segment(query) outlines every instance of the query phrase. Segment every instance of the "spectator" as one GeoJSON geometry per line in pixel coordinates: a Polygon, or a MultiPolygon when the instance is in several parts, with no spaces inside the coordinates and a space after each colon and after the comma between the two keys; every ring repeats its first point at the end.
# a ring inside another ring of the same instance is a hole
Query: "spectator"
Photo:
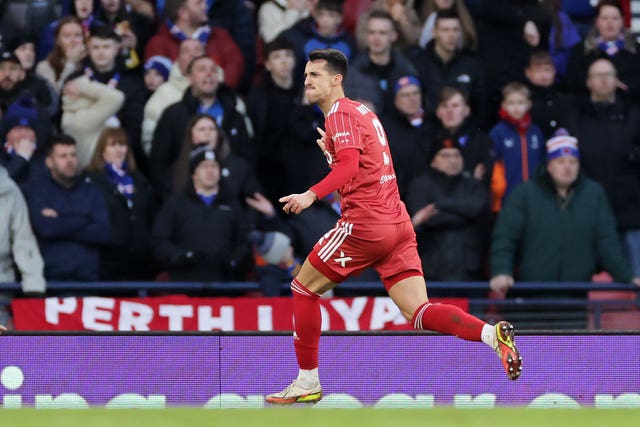
{"type": "Polygon", "coordinates": [[[282,293],[282,285],[287,282],[293,279],[300,269],[301,265],[300,260],[295,257],[293,248],[290,237],[283,233],[278,231],[263,232],[255,230],[251,232],[249,237],[253,244],[256,261],[256,266],[255,271],[263,296],[268,297],[279,297],[282,293]]]}
{"type": "Polygon", "coordinates": [[[489,189],[493,170],[493,142],[489,136],[477,126],[467,99],[467,94],[459,88],[445,87],[441,91],[436,113],[440,126],[436,133],[440,140],[451,139],[459,146],[463,156],[464,171],[466,175],[484,183],[486,188],[489,189]]]}
{"type": "Polygon", "coordinates": [[[244,61],[244,73],[239,77],[242,77],[239,85],[233,87],[244,94],[249,87],[253,79],[254,75],[256,60],[256,51],[257,27],[254,16],[256,7],[253,3],[236,0],[217,0],[213,1],[209,0],[208,18],[209,25],[227,30],[230,35],[239,48],[244,61]]]}
{"type": "Polygon", "coordinates": [[[226,84],[234,88],[238,87],[244,74],[245,67],[242,52],[227,31],[224,29],[207,25],[207,4],[205,0],[167,0],[165,10],[166,20],[160,24],[158,31],[150,40],[145,50],[145,60],[156,55],[166,56],[173,61],[177,58],[181,41],[191,38],[198,40],[204,45],[205,54],[214,60],[224,71],[224,80],[226,84]]]}
{"type": "Polygon", "coordinates": [[[0,282],[16,282],[15,270],[19,271],[21,278],[22,291],[26,293],[44,293],[46,289],[46,283],[43,275],[44,263],[29,221],[29,214],[26,202],[19,188],[10,178],[6,170],[0,165],[0,282]]]}
{"type": "Polygon", "coordinates": [[[41,177],[33,182],[25,191],[32,224],[45,262],[44,274],[47,280],[72,281],[94,281],[99,279],[99,249],[109,241],[110,229],[107,209],[101,191],[91,183],[78,177],[75,140],[67,135],[53,136],[46,151],[46,162],[50,175],[41,177]]]}
{"type": "MultiPolygon", "coordinates": [[[[550,24],[550,19],[538,0],[475,0],[466,2],[474,20],[478,36],[478,57],[482,59],[487,95],[487,110],[490,114],[486,123],[492,123],[497,118],[492,115],[499,110],[502,87],[512,81],[524,81],[524,69],[533,50],[547,49],[550,24]]],[[[474,111],[479,112],[475,107],[474,111]]]]}
{"type": "MultiPolygon", "coordinates": [[[[179,53],[177,58],[171,69],[168,81],[157,89],[147,102],[144,109],[144,117],[142,127],[142,144],[146,154],[149,155],[151,151],[151,143],[157,122],[165,109],[169,106],[181,100],[190,83],[187,73],[187,69],[190,62],[195,58],[204,55],[204,46],[196,40],[192,39],[186,39],[180,43],[179,53]]],[[[225,79],[219,77],[220,82],[225,79]]],[[[222,74],[222,68],[218,69],[222,74]]]]}
{"type": "MultiPolygon", "coordinates": [[[[89,37],[91,28],[103,25],[103,23],[94,17],[95,7],[97,3],[95,0],[72,0],[69,16],[64,16],[58,20],[52,22],[44,28],[37,46],[37,59],[40,61],[48,57],[58,44],[58,40],[60,32],[59,27],[64,23],[71,21],[79,23],[82,29],[82,34],[85,38],[89,37]]],[[[75,50],[73,54],[78,53],[75,50]]]]}
{"type": "Polygon", "coordinates": [[[284,38],[279,38],[265,46],[265,77],[262,83],[256,86],[250,91],[247,103],[249,116],[255,129],[254,145],[256,149],[257,160],[254,167],[258,179],[263,186],[266,197],[274,204],[278,204],[279,197],[286,193],[286,183],[284,174],[273,173],[285,169],[286,159],[286,147],[290,134],[288,124],[288,117],[299,97],[299,90],[296,86],[293,71],[295,64],[295,57],[292,44],[284,38]]]}
{"type": "Polygon", "coordinates": [[[231,151],[251,162],[254,158],[253,151],[250,141],[250,123],[245,115],[237,109],[243,110],[244,106],[229,87],[218,82],[219,68],[213,60],[205,55],[192,60],[187,70],[191,85],[185,92],[182,100],[165,109],[155,130],[150,159],[150,174],[153,186],[157,193],[164,197],[170,194],[171,188],[171,166],[179,154],[189,119],[198,113],[207,114],[215,118],[219,126],[229,135],[231,151]]]}
{"type": "Polygon", "coordinates": [[[189,184],[189,162],[190,154],[198,147],[204,145],[212,149],[221,168],[221,176],[220,181],[224,198],[244,206],[245,198],[251,197],[256,193],[261,192],[261,186],[256,178],[250,163],[231,152],[229,141],[224,131],[220,129],[215,119],[206,114],[197,114],[189,122],[186,128],[185,136],[176,161],[172,168],[173,173],[171,177],[172,195],[181,194],[189,184]]]}
{"type": "Polygon", "coordinates": [[[273,41],[285,30],[291,27],[299,21],[308,17],[313,5],[313,0],[269,0],[262,3],[258,10],[258,34],[265,43],[269,43],[273,41]]]}
{"type": "MultiPolygon", "coordinates": [[[[421,28],[420,20],[413,6],[413,0],[373,0],[369,12],[370,13],[376,10],[383,10],[390,14],[394,21],[395,25],[398,30],[398,40],[397,44],[399,48],[404,49],[417,45],[419,40],[421,28]]],[[[357,43],[357,47],[360,49],[366,48],[366,33],[368,14],[366,13],[360,16],[355,30],[357,43]]]]}
{"type": "Polygon", "coordinates": [[[9,41],[8,50],[12,51],[18,58],[24,75],[22,81],[21,86],[28,89],[41,107],[45,108],[49,116],[54,116],[57,112],[59,104],[59,98],[53,87],[43,78],[35,73],[35,43],[33,39],[25,35],[18,35],[9,41]]]}
{"type": "MultiPolygon", "coordinates": [[[[518,271],[517,280],[524,282],[589,282],[597,268],[596,262],[600,262],[606,271],[618,282],[640,284],[640,277],[633,277],[619,244],[615,222],[605,193],[600,185],[584,176],[580,171],[579,153],[576,138],[561,134],[546,142],[548,163],[534,179],[516,188],[499,214],[494,233],[491,252],[491,288],[512,298],[555,296],[587,298],[586,291],[568,291],[559,284],[557,292],[548,293],[519,291],[514,281],[514,271],[518,271]]],[[[586,326],[586,315],[582,313],[582,327],[586,326]]],[[[536,315],[542,317],[541,309],[536,315]]]]}
{"type": "Polygon", "coordinates": [[[530,111],[531,107],[530,92],[526,86],[520,83],[513,82],[506,85],[503,90],[503,101],[499,113],[501,120],[491,130],[489,135],[493,141],[493,149],[495,160],[491,181],[492,201],[492,207],[493,213],[499,211],[503,201],[518,184],[528,181],[535,171],[539,163],[543,161],[544,153],[544,137],[540,129],[531,119],[530,111]]]}
{"type": "Polygon", "coordinates": [[[300,21],[292,27],[282,33],[282,37],[288,40],[293,44],[296,57],[296,68],[293,75],[301,79],[304,73],[304,66],[310,52],[318,48],[333,48],[341,51],[349,59],[354,55],[355,49],[353,37],[342,27],[342,5],[341,0],[318,0],[309,17],[300,21]]]}
{"type": "Polygon", "coordinates": [[[71,76],[62,89],[62,112],[61,126],[62,130],[79,142],[74,149],[74,155],[77,155],[77,162],[80,170],[88,165],[93,154],[97,140],[103,129],[109,125],[117,127],[120,123],[112,118],[120,109],[124,102],[125,96],[121,91],[99,82],[91,80],[84,72],[77,72],[71,76]]]}
{"type": "Polygon", "coordinates": [[[171,61],[168,58],[160,56],[153,56],[146,61],[144,65],[144,82],[147,90],[145,98],[146,102],[156,90],[164,83],[168,81],[170,72],[173,65],[171,61]]]}
{"type": "MultiPolygon", "coordinates": [[[[0,52],[0,113],[5,113],[10,105],[21,98],[27,97],[39,105],[42,101],[42,107],[47,108],[46,102],[50,102],[49,93],[40,91],[38,87],[31,86],[25,79],[25,73],[17,56],[11,51],[0,52]],[[46,99],[38,99],[43,96],[46,99]]],[[[45,122],[49,122],[48,114],[43,110],[38,118],[44,123],[41,123],[43,129],[50,129],[50,124],[45,122]]]]}
{"type": "Polygon", "coordinates": [[[458,46],[458,41],[462,32],[460,20],[452,11],[440,11],[437,15],[433,31],[434,39],[428,43],[424,49],[416,48],[409,53],[409,58],[417,67],[420,79],[423,83],[423,95],[427,104],[428,111],[433,112],[438,104],[440,91],[445,86],[458,87],[468,92],[472,110],[477,113],[478,125],[486,125],[487,118],[486,110],[487,106],[486,100],[485,81],[481,65],[474,56],[461,50],[458,46]]]}
{"type": "Polygon", "coordinates": [[[400,77],[407,75],[417,75],[417,71],[413,64],[397,49],[392,46],[397,39],[394,21],[390,14],[381,10],[376,10],[369,13],[366,23],[366,48],[351,61],[349,73],[346,78],[345,85],[345,91],[352,100],[363,100],[374,106],[374,110],[380,114],[384,114],[394,96],[393,85],[400,77]]]}
{"type": "Polygon", "coordinates": [[[57,24],[55,30],[55,43],[49,55],[38,63],[36,67],[36,74],[44,78],[55,90],[57,94],[60,94],[63,84],[71,74],[80,69],[82,61],[87,54],[84,32],[82,23],[77,17],[63,17],[57,24]]]}
{"type": "Polygon", "coordinates": [[[152,35],[153,22],[153,18],[141,12],[130,6],[126,0],[100,0],[97,9],[96,18],[104,24],[110,27],[121,37],[122,41],[120,52],[126,69],[133,69],[142,65],[141,59],[144,54],[146,46],[152,35]]]}
{"type": "Polygon", "coordinates": [[[565,12],[559,9],[559,2],[556,0],[542,0],[541,4],[551,19],[551,27],[549,37],[549,52],[559,80],[565,78],[567,66],[572,47],[580,43],[582,39],[571,19],[565,12]]]}
{"type": "Polygon", "coordinates": [[[544,51],[537,51],[531,54],[528,66],[525,70],[529,88],[531,92],[531,99],[532,103],[531,114],[533,122],[539,125],[545,138],[550,138],[558,129],[567,127],[567,118],[575,107],[575,102],[572,96],[559,91],[556,83],[556,69],[554,63],[550,54],[544,51]]]}
{"type": "Polygon", "coordinates": [[[423,107],[420,82],[415,76],[403,76],[393,83],[394,100],[393,105],[388,113],[381,117],[388,140],[399,190],[402,199],[404,200],[407,194],[409,184],[422,170],[427,162],[426,157],[430,143],[430,125],[425,116],[423,107]]]}
{"type": "Polygon", "coordinates": [[[424,0],[420,12],[420,17],[423,24],[419,42],[420,47],[425,48],[428,43],[433,39],[433,29],[438,11],[445,10],[453,10],[460,20],[461,26],[461,33],[458,42],[458,48],[464,50],[476,50],[478,41],[474,22],[465,4],[464,0],[424,0]]]}
{"type": "Polygon", "coordinates": [[[85,74],[92,80],[103,84],[122,93],[125,97],[124,102],[115,115],[120,125],[127,133],[129,144],[139,169],[144,172],[147,170],[147,161],[140,142],[141,124],[143,116],[145,89],[144,83],[137,72],[128,70],[122,62],[118,60],[122,39],[111,27],[104,25],[92,30],[88,45],[89,56],[84,69],[85,74]]]}
{"type": "Polygon", "coordinates": [[[106,128],[100,135],[91,161],[85,170],[92,183],[102,191],[108,211],[111,232],[109,242],[100,249],[100,279],[105,281],[136,280],[142,281],[151,279],[150,235],[153,222],[153,200],[151,189],[143,175],[136,168],[135,159],[128,143],[126,132],[120,128],[106,128]]]}
{"type": "Polygon", "coordinates": [[[189,172],[191,176],[191,185],[185,191],[169,200],[159,212],[154,225],[152,236],[152,243],[154,254],[160,268],[168,273],[171,281],[220,281],[240,278],[242,274],[238,267],[244,265],[249,253],[248,230],[244,229],[242,215],[237,205],[220,197],[220,165],[215,159],[215,152],[206,146],[197,148],[192,153],[189,164],[189,172]]]}
{"type": "Polygon", "coordinates": [[[0,151],[0,164],[6,168],[10,178],[18,184],[23,185],[33,178],[46,172],[42,147],[38,145],[38,141],[46,140],[49,136],[38,133],[38,110],[33,106],[30,97],[24,97],[10,105],[2,120],[2,128],[5,139],[4,147],[0,151]]]}
{"type": "Polygon", "coordinates": [[[591,31],[587,34],[583,42],[573,47],[567,67],[567,87],[574,94],[584,94],[588,93],[584,84],[587,79],[586,73],[590,65],[599,58],[608,58],[617,70],[618,86],[629,93],[632,98],[640,100],[640,47],[629,30],[624,25],[622,8],[618,0],[601,0],[596,7],[596,13],[595,24],[591,31]]]}
{"type": "Polygon", "coordinates": [[[424,266],[429,265],[429,279],[437,281],[471,281],[480,279],[483,257],[482,219],[489,206],[489,194],[479,181],[464,175],[464,163],[461,146],[453,139],[437,139],[431,147],[426,171],[410,183],[407,199],[407,205],[417,236],[418,248],[424,266]]]}
{"type": "Polygon", "coordinates": [[[640,277],[640,203],[640,109],[632,103],[622,91],[616,89],[616,69],[609,59],[597,59],[588,69],[587,85],[590,91],[590,98],[582,103],[570,120],[570,128],[581,143],[582,167],[588,176],[602,185],[607,195],[616,219],[617,226],[631,259],[634,275],[640,277]]]}

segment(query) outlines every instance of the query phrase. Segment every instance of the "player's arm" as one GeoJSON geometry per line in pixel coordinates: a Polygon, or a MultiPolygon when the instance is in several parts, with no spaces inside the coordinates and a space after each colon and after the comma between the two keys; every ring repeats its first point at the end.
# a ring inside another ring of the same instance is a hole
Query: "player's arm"
{"type": "Polygon", "coordinates": [[[360,150],[356,148],[346,148],[336,152],[337,160],[336,165],[327,176],[304,193],[300,194],[294,194],[280,198],[279,201],[285,203],[283,210],[287,213],[299,213],[310,206],[314,201],[324,197],[343,186],[357,175],[359,164],[360,150]]]}

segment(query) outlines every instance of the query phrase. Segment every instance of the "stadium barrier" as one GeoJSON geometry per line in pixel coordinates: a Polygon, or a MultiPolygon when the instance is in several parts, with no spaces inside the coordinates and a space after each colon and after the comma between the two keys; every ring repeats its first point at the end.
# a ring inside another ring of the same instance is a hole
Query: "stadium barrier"
{"type": "MultiPolygon", "coordinates": [[[[430,295],[458,296],[465,304],[461,306],[489,322],[506,316],[518,325],[519,329],[618,329],[640,329],[640,289],[631,285],[614,283],[542,283],[520,282],[516,284],[516,289],[527,292],[544,294],[546,298],[509,298],[505,299],[480,297],[489,293],[488,282],[429,282],[430,295]],[[576,293],[585,297],[566,298],[566,293],[576,293]]],[[[46,296],[61,297],[102,295],[110,296],[146,298],[155,295],[182,294],[211,297],[258,295],[259,287],[256,282],[49,282],[46,296]]],[[[335,296],[344,298],[356,295],[377,296],[386,295],[383,286],[378,282],[366,282],[348,281],[336,288],[335,296]]],[[[0,293],[6,295],[20,295],[19,283],[0,283],[0,293]]],[[[0,301],[5,307],[13,301],[8,297],[0,301]]],[[[288,291],[289,283],[283,283],[283,291],[288,291]]]]}
{"type": "MultiPolygon", "coordinates": [[[[412,333],[329,333],[322,336],[319,356],[320,372],[325,396],[316,408],[399,407],[428,408],[447,406],[466,408],[485,408],[510,406],[578,408],[584,406],[602,408],[640,407],[640,334],[574,334],[518,335],[517,342],[524,360],[522,376],[515,382],[508,380],[498,359],[487,345],[416,331],[412,333]]],[[[183,406],[209,408],[263,408],[265,394],[282,389],[296,376],[297,368],[290,334],[232,334],[228,333],[154,334],[129,333],[53,334],[45,335],[11,332],[0,337],[0,398],[4,408],[34,407],[39,408],[158,408],[183,406]]]]}

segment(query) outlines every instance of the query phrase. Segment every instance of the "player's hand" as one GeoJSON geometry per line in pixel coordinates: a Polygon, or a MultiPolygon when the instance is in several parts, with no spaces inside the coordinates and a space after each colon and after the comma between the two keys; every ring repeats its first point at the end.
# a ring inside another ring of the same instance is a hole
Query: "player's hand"
{"type": "Polygon", "coordinates": [[[512,276],[503,274],[492,277],[490,281],[490,286],[492,290],[501,294],[505,294],[508,290],[514,286],[514,281],[512,276]]]}
{"type": "Polygon", "coordinates": [[[283,197],[278,200],[286,205],[283,206],[283,211],[286,213],[291,213],[298,214],[313,204],[314,201],[317,200],[317,195],[310,190],[308,190],[304,193],[300,194],[293,194],[283,197]]]}
{"type": "Polygon", "coordinates": [[[315,141],[324,154],[328,153],[327,152],[326,147],[326,134],[324,130],[319,127],[317,127],[317,131],[318,131],[321,137],[315,141]]]}

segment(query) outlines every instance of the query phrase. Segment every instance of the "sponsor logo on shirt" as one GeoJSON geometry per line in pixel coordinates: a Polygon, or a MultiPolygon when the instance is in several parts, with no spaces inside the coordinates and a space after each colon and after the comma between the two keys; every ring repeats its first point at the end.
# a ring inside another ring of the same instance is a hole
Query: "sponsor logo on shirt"
{"type": "Polygon", "coordinates": [[[396,179],[396,175],[395,174],[392,174],[388,175],[382,175],[380,179],[380,183],[383,184],[385,183],[393,180],[396,179]]]}

